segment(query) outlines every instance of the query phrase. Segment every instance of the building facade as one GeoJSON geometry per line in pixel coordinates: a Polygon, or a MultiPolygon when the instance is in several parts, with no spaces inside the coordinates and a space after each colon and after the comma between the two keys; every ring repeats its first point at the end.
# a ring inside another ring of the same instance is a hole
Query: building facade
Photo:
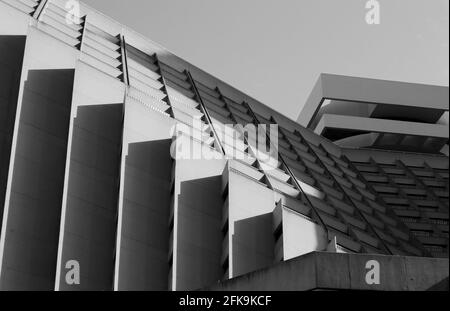
{"type": "Polygon", "coordinates": [[[65,0],[0,0],[0,82],[0,290],[194,290],[204,288],[260,270],[281,267],[286,262],[314,252],[339,253],[343,256],[386,256],[390,258],[419,258],[438,270],[431,276],[419,274],[430,286],[448,278],[448,207],[448,157],[438,153],[421,153],[345,148],[286,117],[181,59],[135,32],[80,3],[78,23],[73,21],[65,0]],[[68,274],[74,266],[79,268],[79,282],[69,282],[68,274]]]}

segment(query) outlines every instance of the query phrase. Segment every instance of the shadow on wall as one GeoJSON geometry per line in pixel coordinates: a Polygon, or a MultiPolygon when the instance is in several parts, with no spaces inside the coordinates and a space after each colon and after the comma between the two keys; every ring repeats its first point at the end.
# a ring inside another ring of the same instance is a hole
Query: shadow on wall
{"type": "Polygon", "coordinates": [[[223,202],[221,196],[222,176],[213,176],[199,179],[185,181],[181,182],[181,186],[180,193],[178,197],[178,244],[177,279],[176,290],[195,290],[216,282],[222,278],[224,273],[220,264],[223,237],[221,229],[223,202]]]}
{"type": "Polygon", "coordinates": [[[121,250],[119,269],[119,290],[167,290],[169,269],[168,257],[169,247],[169,231],[170,189],[172,162],[170,151],[171,139],[128,144],[128,153],[125,160],[125,169],[121,250]]]}
{"type": "Polygon", "coordinates": [[[232,237],[233,243],[232,263],[233,267],[233,277],[241,275],[272,265],[274,262],[274,258],[275,240],[273,234],[273,213],[268,213],[241,220],[235,222],[234,227],[234,233],[232,237]]]}
{"type": "Polygon", "coordinates": [[[74,120],[73,127],[72,143],[70,153],[70,168],[68,174],[66,213],[64,221],[64,236],[62,254],[62,263],[63,272],[66,261],[77,260],[81,268],[81,278],[79,286],[70,286],[65,283],[65,273],[61,273],[60,290],[113,290],[114,258],[115,250],[118,206],[123,119],[123,104],[105,104],[103,105],[81,106],[77,107],[77,116],[74,120]]]}
{"type": "Polygon", "coordinates": [[[66,158],[74,73],[74,69],[60,69],[56,70],[32,70],[28,72],[28,79],[25,83],[17,137],[17,142],[12,179],[10,201],[6,203],[9,208],[4,248],[3,267],[0,283],[0,288],[10,290],[50,290],[54,289],[58,243],[66,158]]]}
{"type": "Polygon", "coordinates": [[[18,96],[20,85],[20,80],[25,46],[26,36],[9,36],[1,35],[0,38],[0,126],[0,231],[2,222],[3,212],[9,167],[11,148],[15,121],[18,96]]]}
{"type": "Polygon", "coordinates": [[[429,291],[449,291],[449,279],[447,276],[447,278],[427,289],[429,291]]]}

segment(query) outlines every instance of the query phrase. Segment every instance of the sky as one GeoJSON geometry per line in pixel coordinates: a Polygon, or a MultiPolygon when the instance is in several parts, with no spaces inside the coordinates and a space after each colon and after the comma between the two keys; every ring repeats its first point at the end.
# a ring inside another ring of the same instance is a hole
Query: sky
{"type": "Polygon", "coordinates": [[[366,0],[139,0],[82,0],[82,1],[160,44],[178,56],[242,91],[292,119],[297,118],[320,73],[328,73],[449,86],[449,0],[380,0],[380,25],[370,25],[366,23],[366,0]]]}

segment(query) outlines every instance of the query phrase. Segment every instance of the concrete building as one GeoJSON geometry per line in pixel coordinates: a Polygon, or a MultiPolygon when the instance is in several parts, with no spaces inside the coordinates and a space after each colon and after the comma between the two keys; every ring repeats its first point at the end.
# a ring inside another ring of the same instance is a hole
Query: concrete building
{"type": "MultiPolygon", "coordinates": [[[[425,280],[420,286],[405,282],[401,289],[429,289],[448,278],[448,157],[438,153],[397,152],[390,150],[347,149],[284,116],[169,52],[146,38],[81,3],[79,23],[73,23],[64,0],[0,0],[0,176],[0,290],[190,290],[209,288],[222,280],[224,288],[241,277],[251,277],[257,270],[285,272],[286,263],[340,255],[332,268],[345,269],[349,259],[363,261],[371,258],[387,264],[389,275],[381,280],[395,280],[395,264],[413,263],[401,274],[402,280],[412,275],[425,280]],[[74,263],[79,264],[80,282],[68,282],[67,275],[74,263]]],[[[290,290],[323,288],[299,277],[302,286],[278,287],[290,290]]]]}
{"type": "Polygon", "coordinates": [[[443,153],[449,155],[448,137],[449,115],[449,91],[447,87],[342,76],[326,74],[321,74],[298,119],[299,123],[343,147],[372,148],[427,153],[443,153]]]}

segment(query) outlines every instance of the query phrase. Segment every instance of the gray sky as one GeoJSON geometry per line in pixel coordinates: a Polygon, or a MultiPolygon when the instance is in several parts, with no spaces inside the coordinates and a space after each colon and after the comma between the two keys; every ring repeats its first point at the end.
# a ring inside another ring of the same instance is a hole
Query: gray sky
{"type": "Polygon", "coordinates": [[[448,56],[449,52],[449,0],[379,0],[381,7],[381,25],[368,25],[365,21],[365,0],[161,0],[82,0],[87,4],[110,16],[155,41],[179,56],[293,119],[296,119],[319,74],[323,72],[449,86],[448,56]]]}

